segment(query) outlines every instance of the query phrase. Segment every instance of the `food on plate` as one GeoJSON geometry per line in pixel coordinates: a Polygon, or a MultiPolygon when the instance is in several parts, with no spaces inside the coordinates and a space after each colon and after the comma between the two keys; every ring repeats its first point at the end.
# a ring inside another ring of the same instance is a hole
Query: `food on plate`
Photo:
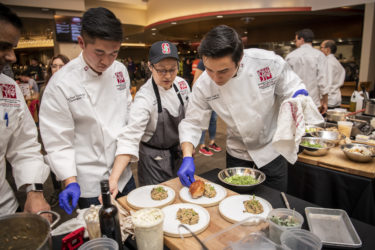
{"type": "Polygon", "coordinates": [[[307,141],[302,141],[300,145],[307,147],[314,148],[322,148],[326,146],[324,143],[315,143],[307,141]]]}
{"type": "Polygon", "coordinates": [[[177,213],[177,219],[183,224],[193,225],[198,223],[199,221],[199,214],[192,209],[190,208],[180,208],[177,213]]]}
{"type": "Polygon", "coordinates": [[[215,186],[213,186],[209,184],[205,184],[204,195],[205,196],[209,198],[212,198],[216,196],[216,191],[214,187],[215,186]]]}
{"type": "Polygon", "coordinates": [[[189,191],[192,197],[193,198],[195,199],[200,197],[203,196],[205,189],[205,183],[201,180],[197,180],[191,184],[189,188],[189,191]]]}
{"type": "Polygon", "coordinates": [[[298,224],[295,218],[294,217],[289,215],[281,216],[280,217],[278,216],[273,215],[270,220],[278,225],[282,226],[293,227],[297,225],[298,224]]]}
{"type": "Polygon", "coordinates": [[[324,131],[337,131],[338,133],[338,128],[336,127],[329,127],[324,129],[326,130],[324,131]]]}
{"type": "Polygon", "coordinates": [[[151,198],[154,200],[163,200],[167,198],[168,197],[168,193],[167,190],[165,190],[162,186],[158,186],[154,188],[153,188],[151,192],[151,198]]]}
{"type": "Polygon", "coordinates": [[[345,151],[352,153],[359,154],[365,156],[372,156],[373,154],[373,152],[367,148],[363,146],[354,146],[356,147],[348,148],[344,148],[344,152],[345,151]]]}
{"type": "Polygon", "coordinates": [[[341,140],[340,139],[339,145],[350,144],[353,142],[348,138],[346,137],[345,139],[341,140]]]}
{"type": "Polygon", "coordinates": [[[315,127],[308,127],[306,128],[305,129],[306,134],[307,133],[311,133],[321,131],[322,129],[323,128],[315,127]]]}
{"type": "Polygon", "coordinates": [[[252,176],[248,175],[241,175],[237,174],[229,177],[226,177],[224,180],[226,183],[238,185],[250,185],[257,184],[259,181],[252,176]]]}
{"type": "Polygon", "coordinates": [[[252,199],[244,201],[243,202],[245,209],[243,212],[246,212],[255,214],[259,214],[263,212],[264,210],[262,204],[259,202],[260,201],[255,199],[255,195],[253,195],[252,199]]]}

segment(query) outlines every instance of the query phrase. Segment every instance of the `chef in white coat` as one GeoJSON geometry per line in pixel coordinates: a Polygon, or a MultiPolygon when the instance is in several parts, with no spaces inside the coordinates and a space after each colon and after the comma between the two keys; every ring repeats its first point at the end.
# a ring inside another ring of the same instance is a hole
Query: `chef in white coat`
{"type": "MultiPolygon", "coordinates": [[[[130,88],[130,80],[125,66],[115,60],[120,49],[122,38],[122,28],[121,23],[112,12],[104,8],[91,8],[83,15],[81,36],[78,37],[78,43],[82,49],[82,53],[52,76],[45,90],[40,111],[40,128],[49,163],[58,180],[64,181],[65,190],[60,193],[59,200],[60,205],[69,215],[74,209],[78,203],[80,208],[88,207],[92,204],[99,204],[98,196],[100,195],[100,180],[109,178],[116,151],[116,140],[121,130],[126,124],[131,101],[130,88]]],[[[130,168],[127,168],[121,175],[119,179],[119,195],[124,195],[136,187],[130,168]]]]}
{"type": "Polygon", "coordinates": [[[340,87],[344,84],[345,76],[345,70],[341,63],[336,59],[335,54],[337,50],[337,46],[333,40],[326,40],[321,43],[320,50],[326,55],[327,61],[327,69],[329,89],[328,100],[328,108],[337,108],[341,106],[341,99],[342,101],[340,87]]]}
{"type": "Polygon", "coordinates": [[[145,185],[158,184],[176,176],[177,171],[182,161],[182,153],[180,147],[178,131],[178,126],[180,122],[184,117],[190,91],[188,83],[183,79],[177,76],[179,59],[177,47],[173,44],[167,41],[158,41],[151,46],[149,53],[149,59],[148,66],[152,74],[151,78],[145,83],[137,93],[132,105],[128,124],[118,139],[115,164],[110,179],[110,187],[115,193],[117,189],[117,179],[130,161],[138,161],[138,177],[140,185],[145,185]]]}
{"type": "Polygon", "coordinates": [[[329,89],[327,67],[327,60],[325,55],[320,51],[312,47],[312,42],[314,38],[314,34],[312,30],[308,29],[302,29],[304,30],[297,31],[295,35],[295,43],[298,48],[288,54],[285,60],[287,61],[294,71],[303,81],[309,93],[315,104],[323,115],[328,110],[328,95],[329,89]]]}
{"type": "Polygon", "coordinates": [[[13,49],[17,45],[21,32],[22,24],[20,19],[4,5],[0,4],[0,23],[1,27],[0,34],[0,116],[1,120],[0,125],[0,216],[21,211],[18,204],[15,196],[9,184],[6,179],[6,159],[11,164],[13,176],[18,190],[26,190],[27,194],[26,202],[24,206],[24,212],[36,213],[45,210],[50,210],[50,207],[43,197],[43,184],[47,178],[49,173],[49,167],[44,164],[43,157],[40,152],[41,147],[37,140],[37,130],[33,119],[24,100],[22,93],[16,82],[12,79],[2,73],[4,66],[15,62],[16,58],[13,49]]]}
{"type": "Polygon", "coordinates": [[[182,184],[188,186],[193,182],[195,169],[192,154],[199,141],[202,129],[207,129],[210,111],[214,110],[227,126],[227,167],[246,166],[253,167],[254,165],[266,174],[266,184],[279,190],[285,191],[287,187],[287,161],[272,148],[271,142],[276,129],[279,107],[283,100],[302,94],[307,95],[304,85],[299,77],[294,73],[283,59],[270,51],[258,49],[251,49],[243,50],[242,41],[234,29],[224,25],[220,25],[208,32],[202,41],[198,49],[206,70],[199,78],[194,85],[187,110],[185,119],[181,121],[179,128],[180,140],[183,153],[183,162],[178,172],[182,184]]]}

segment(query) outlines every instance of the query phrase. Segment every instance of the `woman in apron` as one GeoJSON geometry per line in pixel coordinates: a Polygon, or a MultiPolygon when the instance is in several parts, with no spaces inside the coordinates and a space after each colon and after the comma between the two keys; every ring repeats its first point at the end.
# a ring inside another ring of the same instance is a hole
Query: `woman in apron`
{"type": "Polygon", "coordinates": [[[111,193],[115,196],[117,193],[117,182],[118,178],[130,162],[134,162],[138,161],[138,177],[140,186],[145,185],[157,184],[177,176],[176,173],[182,161],[182,155],[179,143],[178,129],[178,125],[184,116],[190,90],[189,86],[185,80],[177,76],[179,59],[177,49],[175,45],[167,41],[160,41],[153,44],[150,48],[148,66],[152,74],[150,79],[145,83],[137,93],[131,107],[129,121],[123,130],[117,141],[117,146],[116,157],[110,178],[109,177],[111,193]]]}

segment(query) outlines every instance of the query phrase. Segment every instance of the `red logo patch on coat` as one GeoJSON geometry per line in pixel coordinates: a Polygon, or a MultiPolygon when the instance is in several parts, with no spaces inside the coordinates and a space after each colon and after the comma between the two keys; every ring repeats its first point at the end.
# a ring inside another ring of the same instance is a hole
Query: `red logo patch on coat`
{"type": "Polygon", "coordinates": [[[182,81],[181,81],[179,82],[178,83],[181,91],[182,90],[183,90],[187,88],[187,86],[186,82],[182,81]]]}
{"type": "Polygon", "coordinates": [[[266,67],[257,71],[258,77],[259,75],[260,82],[263,82],[268,80],[272,78],[272,75],[270,70],[269,67],[266,67]]]}
{"type": "Polygon", "coordinates": [[[17,98],[16,93],[16,89],[15,85],[5,84],[0,84],[1,89],[3,98],[15,99],[17,98]]]}
{"type": "Polygon", "coordinates": [[[171,53],[170,49],[170,45],[167,43],[162,43],[161,47],[162,45],[162,53],[165,54],[170,54],[171,53]]]}
{"type": "Polygon", "coordinates": [[[124,83],[125,81],[125,79],[122,72],[117,72],[115,73],[117,80],[118,84],[124,83]]]}

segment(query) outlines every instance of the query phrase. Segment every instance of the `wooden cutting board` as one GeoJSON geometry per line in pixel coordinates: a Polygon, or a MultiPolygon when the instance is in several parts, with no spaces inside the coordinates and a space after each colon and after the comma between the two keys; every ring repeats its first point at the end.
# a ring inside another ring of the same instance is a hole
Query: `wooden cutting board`
{"type": "Polygon", "coordinates": [[[371,162],[365,163],[355,162],[348,159],[339,147],[335,147],[330,149],[326,155],[322,156],[312,156],[302,153],[298,155],[298,161],[308,164],[314,165],[331,169],[352,174],[370,178],[375,178],[375,158],[371,162]]]}
{"type": "MultiPolygon", "coordinates": [[[[222,249],[226,247],[229,241],[235,242],[239,240],[239,236],[243,237],[244,233],[256,232],[268,228],[268,223],[263,223],[256,226],[248,227],[237,227],[230,230],[223,236],[207,242],[207,247],[210,249],[222,249]]],[[[203,240],[210,236],[230,227],[234,225],[227,221],[220,215],[219,211],[218,206],[214,206],[206,208],[210,215],[210,222],[206,230],[198,234],[199,239],[203,240]]],[[[164,236],[164,244],[171,249],[201,249],[201,245],[192,237],[185,237],[184,239],[164,236]]],[[[176,198],[173,204],[176,203],[182,203],[178,194],[181,188],[183,187],[178,178],[173,179],[160,184],[173,188],[176,193],[176,198]]],[[[129,207],[126,201],[126,196],[118,199],[117,201],[124,207],[132,211],[133,209],[129,207]]],[[[227,196],[235,195],[239,193],[237,193],[227,189],[227,196]]],[[[208,181],[198,176],[195,176],[195,180],[200,179],[204,181],[208,181]]],[[[174,214],[169,216],[175,216],[174,214]]]]}

